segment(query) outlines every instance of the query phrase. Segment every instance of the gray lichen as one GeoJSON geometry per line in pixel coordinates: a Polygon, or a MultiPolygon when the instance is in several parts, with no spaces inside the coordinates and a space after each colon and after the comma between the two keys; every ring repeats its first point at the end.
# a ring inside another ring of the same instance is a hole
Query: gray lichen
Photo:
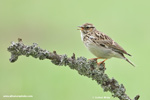
{"type": "MultiPolygon", "coordinates": [[[[50,52],[46,50],[41,49],[38,45],[39,44],[34,43],[30,46],[24,45],[22,41],[22,39],[18,39],[18,41],[17,43],[13,42],[11,42],[11,46],[8,47],[8,50],[11,54],[10,62],[14,62],[17,61],[19,56],[23,55],[27,57],[31,56],[35,58],[39,58],[41,60],[47,59],[51,60],[52,63],[59,66],[68,66],[72,69],[73,69],[77,70],[80,75],[83,75],[93,79],[92,80],[98,81],[96,82],[103,88],[104,92],[108,92],[107,91],[111,92],[113,97],[117,97],[121,100],[132,100],[132,99],[129,98],[125,92],[126,90],[123,84],[118,85],[120,84],[113,78],[109,78],[107,74],[105,72],[105,65],[103,62],[101,65],[97,65],[95,60],[88,60],[84,57],[80,57],[76,58],[74,53],[73,56],[69,58],[66,54],[64,55],[59,55],[55,52],[57,51],[50,52]]],[[[139,99],[139,95],[137,95],[133,100],[137,100],[139,99]]]]}

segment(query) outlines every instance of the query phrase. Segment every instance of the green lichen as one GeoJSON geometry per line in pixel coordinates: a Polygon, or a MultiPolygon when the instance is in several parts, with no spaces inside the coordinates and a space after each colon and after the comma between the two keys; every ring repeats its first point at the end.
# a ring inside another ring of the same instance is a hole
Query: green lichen
{"type": "MultiPolygon", "coordinates": [[[[17,61],[19,56],[23,55],[27,57],[31,56],[35,58],[39,58],[41,60],[47,59],[51,60],[52,63],[59,66],[68,66],[72,69],[76,70],[81,75],[87,76],[93,80],[97,81],[98,84],[103,88],[104,92],[111,92],[113,97],[117,97],[121,100],[131,100],[127,94],[125,94],[126,89],[125,88],[122,84],[118,85],[120,84],[113,78],[109,78],[107,74],[105,72],[105,64],[103,63],[99,65],[96,64],[96,61],[92,60],[88,60],[84,57],[78,57],[77,60],[74,53],[73,56],[69,58],[66,54],[64,55],[59,55],[55,52],[57,51],[51,52],[47,51],[40,48],[37,43],[34,43],[30,46],[24,45],[22,41],[18,40],[20,41],[16,43],[14,42],[11,43],[11,46],[8,47],[8,50],[11,54],[10,62],[14,62],[17,61]]],[[[139,99],[139,95],[138,95],[132,100],[137,100],[139,99]]]]}

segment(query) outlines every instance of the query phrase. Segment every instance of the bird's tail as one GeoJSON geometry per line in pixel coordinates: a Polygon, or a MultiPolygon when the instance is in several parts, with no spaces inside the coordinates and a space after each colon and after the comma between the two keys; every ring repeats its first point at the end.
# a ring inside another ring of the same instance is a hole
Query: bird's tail
{"type": "Polygon", "coordinates": [[[124,58],[125,60],[133,66],[135,67],[135,65],[129,60],[125,57],[124,58]]]}

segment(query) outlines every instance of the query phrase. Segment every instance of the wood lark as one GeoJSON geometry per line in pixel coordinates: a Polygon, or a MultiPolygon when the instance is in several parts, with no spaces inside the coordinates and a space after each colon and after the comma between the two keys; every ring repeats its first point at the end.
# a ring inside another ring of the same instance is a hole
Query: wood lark
{"type": "Polygon", "coordinates": [[[92,58],[92,60],[96,60],[97,62],[97,59],[106,59],[103,61],[98,63],[99,65],[104,62],[108,59],[109,59],[113,57],[120,58],[125,60],[131,64],[133,66],[135,65],[127,59],[124,55],[125,54],[130,56],[132,56],[128,53],[118,44],[108,36],[104,34],[104,33],[97,30],[93,25],[94,24],[86,23],[81,26],[77,26],[81,28],[79,29],[81,33],[81,38],[83,42],[90,52],[96,56],[98,58],[92,58]]]}

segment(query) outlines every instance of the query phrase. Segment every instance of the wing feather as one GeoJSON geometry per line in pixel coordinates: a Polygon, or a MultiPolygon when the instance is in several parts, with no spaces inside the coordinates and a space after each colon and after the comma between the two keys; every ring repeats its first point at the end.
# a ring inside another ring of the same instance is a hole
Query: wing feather
{"type": "Polygon", "coordinates": [[[108,36],[104,34],[100,35],[104,38],[101,38],[95,42],[97,42],[97,45],[101,46],[102,44],[104,48],[105,47],[111,49],[116,52],[123,54],[128,54],[126,55],[132,56],[126,52],[119,44],[114,41],[108,36]]]}

